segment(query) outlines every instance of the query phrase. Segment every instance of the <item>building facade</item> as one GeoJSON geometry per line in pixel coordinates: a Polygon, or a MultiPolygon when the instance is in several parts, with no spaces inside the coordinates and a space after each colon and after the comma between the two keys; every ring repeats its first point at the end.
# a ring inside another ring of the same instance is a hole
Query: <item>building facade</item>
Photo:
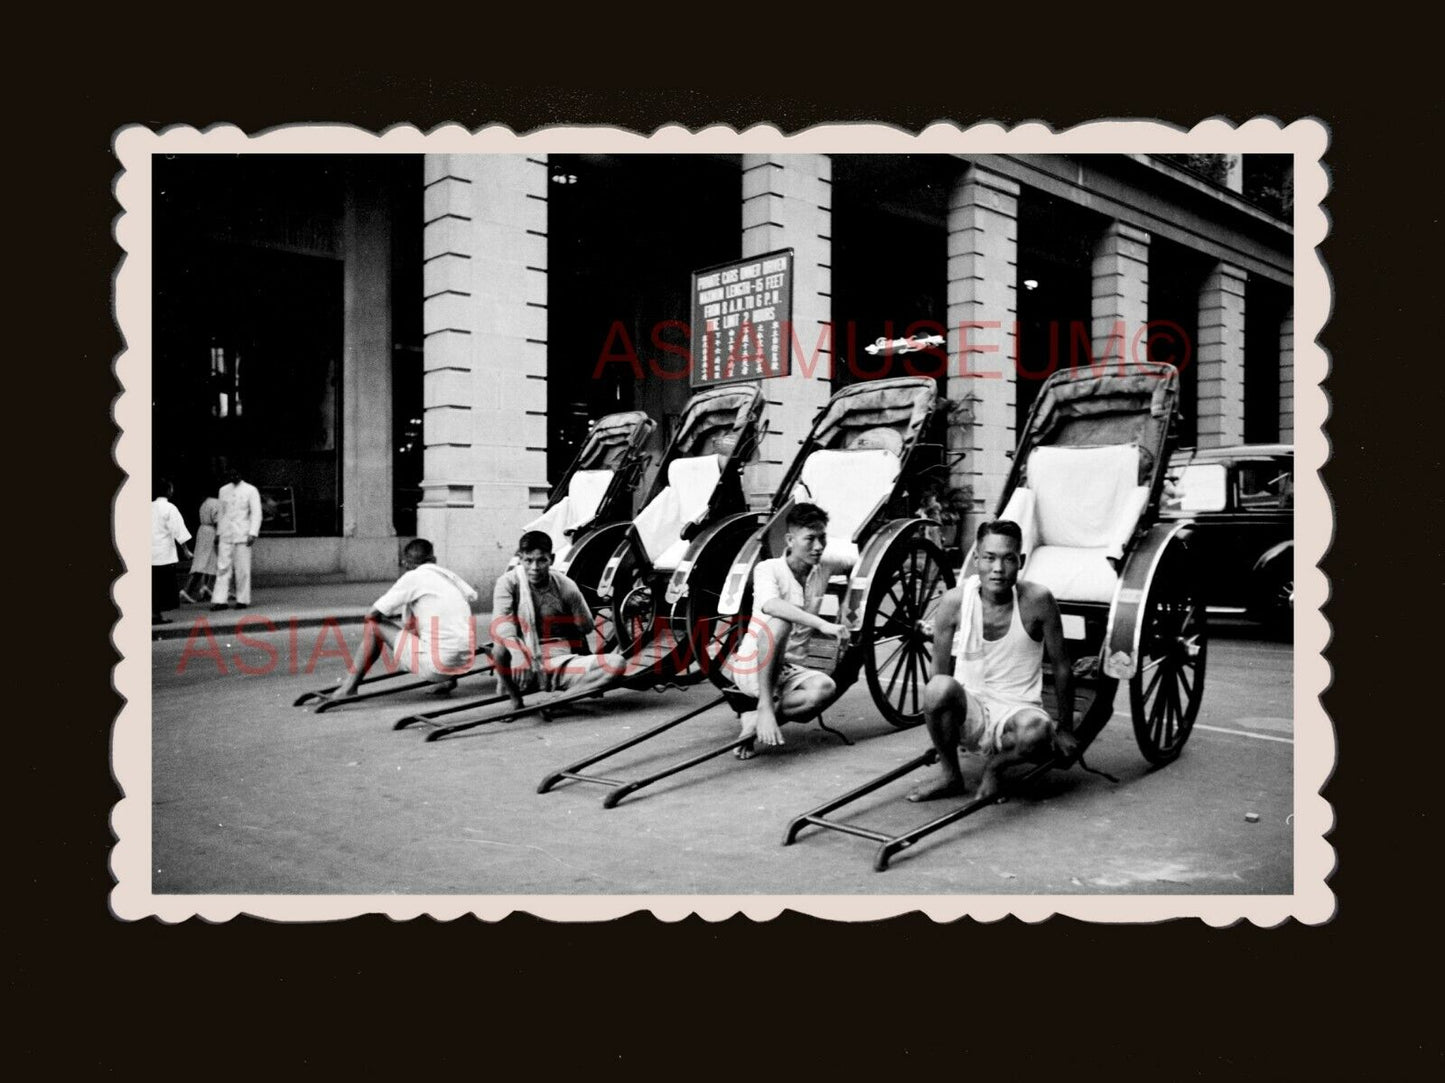
{"type": "Polygon", "coordinates": [[[786,248],[794,255],[792,373],[766,382],[771,431],[745,481],[751,498],[765,504],[818,409],[838,386],[883,375],[930,374],[958,405],[950,440],[962,453],[952,480],[972,520],[995,507],[1018,431],[1043,379],[1060,366],[1122,364],[1145,357],[1177,363],[1184,381],[1182,443],[1209,446],[1293,439],[1292,257],[1287,156],[1174,160],[1154,156],[660,155],[431,155],[404,157],[191,157],[156,163],[155,470],[176,477],[180,506],[188,518],[227,461],[240,460],[268,498],[268,535],[256,555],[258,582],[288,578],[389,579],[407,537],[430,537],[449,566],[483,584],[502,571],[523,525],[538,514],[594,419],[616,410],[643,409],[657,419],[659,452],[690,393],[685,353],[693,270],[786,248]],[[947,349],[890,361],[865,352],[877,337],[940,333],[947,349]]]}

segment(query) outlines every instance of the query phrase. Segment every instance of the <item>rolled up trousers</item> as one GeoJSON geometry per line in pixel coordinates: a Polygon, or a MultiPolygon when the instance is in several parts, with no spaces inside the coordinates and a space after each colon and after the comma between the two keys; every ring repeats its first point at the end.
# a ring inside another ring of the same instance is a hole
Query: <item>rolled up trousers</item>
{"type": "Polygon", "coordinates": [[[252,549],[243,542],[230,542],[223,539],[218,542],[216,580],[212,598],[212,604],[225,604],[229,600],[232,574],[234,570],[236,587],[235,599],[238,603],[249,604],[251,600],[251,563],[252,549]]]}

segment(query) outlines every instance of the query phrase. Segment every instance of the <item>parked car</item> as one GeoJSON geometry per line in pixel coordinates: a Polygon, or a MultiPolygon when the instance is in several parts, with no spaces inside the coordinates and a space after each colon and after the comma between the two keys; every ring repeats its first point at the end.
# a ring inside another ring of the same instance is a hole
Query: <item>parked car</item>
{"type": "Polygon", "coordinates": [[[1172,457],[1160,515],[1195,522],[1195,545],[1207,578],[1205,589],[1209,606],[1239,610],[1284,632],[1292,629],[1294,585],[1293,446],[1281,444],[1259,444],[1217,448],[1183,449],[1172,457]]]}

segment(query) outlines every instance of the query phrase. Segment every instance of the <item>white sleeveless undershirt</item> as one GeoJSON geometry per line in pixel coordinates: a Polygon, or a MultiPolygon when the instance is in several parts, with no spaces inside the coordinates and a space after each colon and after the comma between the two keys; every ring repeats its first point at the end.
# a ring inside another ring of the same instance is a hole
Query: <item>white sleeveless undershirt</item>
{"type": "Polygon", "coordinates": [[[954,644],[955,674],[965,689],[984,701],[1009,709],[1024,707],[1042,707],[1042,642],[1033,640],[1023,625],[1017,586],[1013,590],[1013,611],[1007,633],[998,641],[989,641],[983,637],[983,608],[977,577],[971,575],[964,583],[959,625],[954,644]]]}

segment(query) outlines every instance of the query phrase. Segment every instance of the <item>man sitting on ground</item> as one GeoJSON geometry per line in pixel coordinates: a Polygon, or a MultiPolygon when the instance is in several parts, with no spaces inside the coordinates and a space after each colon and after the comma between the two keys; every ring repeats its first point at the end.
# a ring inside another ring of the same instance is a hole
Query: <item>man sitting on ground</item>
{"type": "Polygon", "coordinates": [[[553,546],[549,534],[534,530],[522,534],[517,553],[519,564],[498,578],[494,591],[491,654],[499,684],[517,710],[524,706],[523,694],[536,691],[582,691],[600,687],[624,674],[625,660],[618,652],[603,653],[605,643],[596,631],[592,613],[575,582],[563,574],[552,570],[553,546]]]}
{"type": "Polygon", "coordinates": [[[1079,746],[1072,733],[1074,700],[1071,666],[1066,652],[1059,607],[1048,588],[1018,578],[1023,559],[1021,527],[1008,519],[982,523],[977,531],[976,572],[946,594],[939,606],[933,649],[934,674],[925,689],[924,717],[941,765],[941,777],[911,792],[908,800],[921,801],[962,794],[966,788],[959,762],[959,747],[984,755],[984,769],[977,796],[984,799],[998,793],[998,771],[1007,765],[1044,758],[1052,749],[1072,759],[1079,746]],[[1042,653],[1046,647],[1051,662],[1059,717],[1056,725],[1042,706],[1042,653]]]}
{"type": "Polygon", "coordinates": [[[810,717],[831,702],[838,693],[831,675],[808,667],[810,643],[815,636],[832,637],[840,650],[848,634],[846,628],[818,616],[829,578],[821,562],[827,541],[828,514],[812,503],[798,503],[789,512],[785,521],[785,556],[759,562],[753,573],[753,616],[737,652],[728,663],[738,690],[757,699],[758,708],[743,715],[741,736],[755,738],[736,750],[737,759],[752,758],[756,741],[768,746],[784,744],[779,722],[810,717]]]}
{"type": "Polygon", "coordinates": [[[360,660],[329,698],[343,699],[354,695],[362,679],[381,655],[383,644],[391,649],[397,662],[438,686],[431,693],[447,696],[456,685],[456,678],[469,672],[476,652],[476,635],[470,605],[479,595],[461,577],[436,563],[432,543],[419,538],[407,543],[402,556],[403,574],[366,614],[360,660]]]}

